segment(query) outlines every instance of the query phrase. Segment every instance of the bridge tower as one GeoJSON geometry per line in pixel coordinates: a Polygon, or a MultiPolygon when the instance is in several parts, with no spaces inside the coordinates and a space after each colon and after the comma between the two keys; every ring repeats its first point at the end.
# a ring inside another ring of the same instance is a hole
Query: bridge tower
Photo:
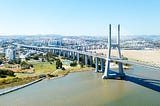
{"type": "MultiPolygon", "coordinates": [[[[120,47],[120,26],[118,23],[118,29],[117,40],[116,44],[112,44],[111,39],[111,24],[109,24],[109,28],[108,43],[108,52],[106,61],[105,66],[105,71],[103,76],[101,77],[104,79],[108,78],[112,78],[112,76],[109,72],[110,68],[110,63],[112,59],[111,58],[111,53],[112,47],[115,47],[117,50],[118,54],[117,59],[120,59],[118,60],[122,59],[120,47]]],[[[120,62],[118,62],[118,70],[119,72],[115,75],[117,76],[122,77],[126,76],[125,75],[123,71],[123,64],[120,62]]]]}

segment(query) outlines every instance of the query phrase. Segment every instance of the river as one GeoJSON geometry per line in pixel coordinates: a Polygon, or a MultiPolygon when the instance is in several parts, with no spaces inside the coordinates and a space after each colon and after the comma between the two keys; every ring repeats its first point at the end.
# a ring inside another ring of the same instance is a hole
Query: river
{"type": "Polygon", "coordinates": [[[109,79],[105,80],[101,79],[102,73],[96,73],[92,71],[91,71],[72,73],[64,77],[56,79],[49,80],[45,80],[14,92],[1,96],[0,97],[0,106],[160,106],[160,93],[158,90],[160,87],[160,70],[157,70],[142,68],[143,67],[131,66],[134,67],[129,70],[125,71],[126,72],[128,77],[127,76],[125,80],[119,80],[109,79]]]}

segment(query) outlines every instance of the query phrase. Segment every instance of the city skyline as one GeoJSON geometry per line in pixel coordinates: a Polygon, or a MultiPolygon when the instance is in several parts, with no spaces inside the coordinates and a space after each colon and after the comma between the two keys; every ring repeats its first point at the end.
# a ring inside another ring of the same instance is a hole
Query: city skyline
{"type": "MultiPolygon", "coordinates": [[[[121,35],[160,35],[159,26],[160,28],[160,16],[158,13],[160,9],[159,4],[160,6],[160,1],[156,0],[140,0],[142,1],[136,0],[123,0],[119,1],[115,0],[109,1],[111,0],[52,0],[26,0],[20,1],[22,0],[6,0],[4,1],[0,0],[0,13],[1,11],[0,18],[1,16],[0,25],[0,35],[20,35],[49,34],[72,35],[77,35],[106,36],[108,29],[108,24],[113,24],[113,27],[116,27],[117,24],[121,24],[122,28],[121,29],[121,35]]],[[[115,28],[113,32],[117,32],[115,28]]]]}

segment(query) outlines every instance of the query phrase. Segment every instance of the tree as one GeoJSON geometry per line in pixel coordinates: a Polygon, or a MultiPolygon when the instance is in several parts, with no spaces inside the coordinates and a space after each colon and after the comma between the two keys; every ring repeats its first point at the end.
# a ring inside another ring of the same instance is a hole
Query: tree
{"type": "Polygon", "coordinates": [[[74,62],[70,63],[70,66],[75,67],[73,66],[77,66],[77,61],[72,61],[74,62]]]}
{"type": "Polygon", "coordinates": [[[7,75],[10,76],[15,76],[13,71],[6,69],[0,69],[0,77],[3,77],[7,75]]]}
{"type": "Polygon", "coordinates": [[[33,65],[32,64],[28,64],[28,63],[24,61],[21,63],[21,67],[24,69],[30,69],[32,67],[33,69],[33,65]]]}
{"type": "Polygon", "coordinates": [[[39,60],[39,56],[37,55],[36,55],[32,58],[35,60],[39,60]]]}
{"type": "Polygon", "coordinates": [[[19,58],[17,59],[16,60],[16,64],[21,64],[21,59],[19,58]]]}
{"type": "Polygon", "coordinates": [[[81,68],[83,68],[85,64],[83,63],[85,62],[80,62],[80,63],[81,68]]]}
{"type": "Polygon", "coordinates": [[[45,62],[45,60],[46,59],[42,58],[42,62],[45,62]]]}
{"type": "Polygon", "coordinates": [[[2,59],[0,59],[0,65],[3,63],[2,59]]]}
{"type": "Polygon", "coordinates": [[[62,63],[59,58],[56,62],[56,69],[61,68],[62,68],[62,63]]]}
{"type": "Polygon", "coordinates": [[[26,62],[27,61],[31,59],[28,57],[25,58],[26,62]]]}

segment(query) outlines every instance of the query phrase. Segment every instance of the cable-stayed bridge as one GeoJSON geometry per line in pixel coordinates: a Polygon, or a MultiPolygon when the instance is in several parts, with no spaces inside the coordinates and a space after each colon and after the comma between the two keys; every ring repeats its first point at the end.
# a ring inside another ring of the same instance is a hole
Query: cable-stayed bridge
{"type": "Polygon", "coordinates": [[[91,52],[75,50],[75,49],[60,48],[54,47],[41,47],[26,45],[14,43],[14,45],[16,45],[20,47],[20,48],[24,48],[34,50],[46,52],[52,52],[57,55],[60,55],[66,57],[73,58],[75,60],[80,61],[80,56],[83,57],[84,61],[85,61],[85,65],[89,65],[92,66],[93,62],[94,59],[95,63],[95,72],[100,72],[98,71],[104,72],[104,76],[103,74],[102,78],[112,78],[112,76],[109,71],[110,71],[110,62],[114,61],[118,63],[119,69],[118,67],[118,72],[113,76],[124,77],[125,75],[125,74],[123,70],[123,64],[126,64],[137,65],[149,68],[158,69],[159,71],[160,67],[155,66],[153,65],[147,64],[140,62],[129,60],[124,60],[121,55],[120,44],[120,25],[118,25],[118,29],[117,40],[116,44],[112,44],[111,39],[111,23],[109,26],[108,44],[108,53],[105,53],[108,55],[102,55],[91,52]],[[117,57],[113,56],[111,56],[111,53],[112,47],[117,48],[118,55],[117,57]],[[100,64],[101,68],[100,70],[99,68],[99,62],[100,64]]]}

